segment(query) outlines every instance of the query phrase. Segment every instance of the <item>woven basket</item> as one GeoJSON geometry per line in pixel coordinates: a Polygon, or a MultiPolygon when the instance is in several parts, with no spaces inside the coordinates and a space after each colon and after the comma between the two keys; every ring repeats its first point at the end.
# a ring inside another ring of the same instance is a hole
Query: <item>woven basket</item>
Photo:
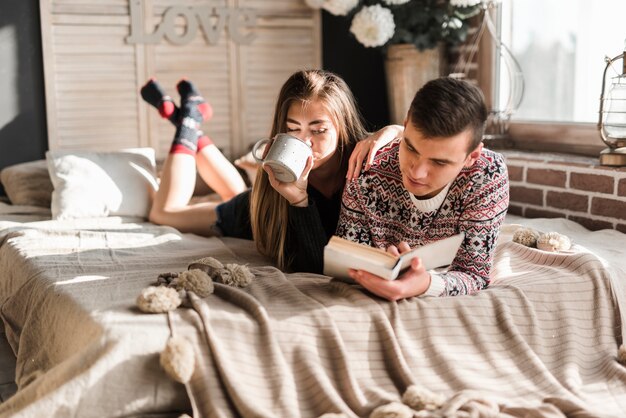
{"type": "Polygon", "coordinates": [[[385,61],[389,107],[391,123],[399,124],[403,123],[412,100],[416,92],[427,82],[440,76],[444,66],[442,62],[443,52],[443,47],[420,51],[412,44],[395,44],[388,48],[385,61]]]}

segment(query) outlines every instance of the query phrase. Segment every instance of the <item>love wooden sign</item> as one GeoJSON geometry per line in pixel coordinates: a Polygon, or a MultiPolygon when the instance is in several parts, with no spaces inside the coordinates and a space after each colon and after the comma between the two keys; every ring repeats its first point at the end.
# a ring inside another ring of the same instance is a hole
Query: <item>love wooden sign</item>
{"type": "Polygon", "coordinates": [[[213,7],[208,5],[194,6],[188,6],[178,5],[167,8],[163,14],[161,21],[152,33],[144,33],[143,10],[140,1],[130,1],[131,27],[131,34],[125,39],[128,44],[159,44],[164,38],[175,45],[183,45],[192,41],[198,34],[199,29],[203,34],[209,44],[217,44],[222,33],[226,32],[233,41],[240,44],[249,44],[255,39],[256,13],[255,9],[243,8],[213,7]],[[185,31],[181,34],[176,26],[176,22],[180,17],[185,23],[185,31]]]}

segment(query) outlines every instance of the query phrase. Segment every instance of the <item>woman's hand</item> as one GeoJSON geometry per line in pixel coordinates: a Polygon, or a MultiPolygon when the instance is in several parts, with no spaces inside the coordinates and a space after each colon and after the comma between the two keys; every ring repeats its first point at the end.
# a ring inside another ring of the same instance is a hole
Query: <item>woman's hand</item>
{"type": "MultiPolygon", "coordinates": [[[[350,277],[370,292],[388,300],[393,301],[420,295],[426,292],[430,286],[431,278],[430,273],[426,271],[420,259],[416,257],[411,260],[411,264],[408,270],[395,280],[387,280],[373,274],[360,270],[349,270],[350,277]]],[[[402,242],[398,247],[391,246],[386,250],[395,256],[410,250],[409,246],[406,242],[402,242]]]]}
{"type": "Polygon", "coordinates": [[[263,166],[263,169],[267,172],[270,184],[280,194],[292,205],[300,207],[304,207],[308,206],[308,195],[307,193],[308,177],[314,165],[313,157],[309,156],[305,167],[300,177],[296,181],[289,183],[282,182],[277,180],[272,170],[269,166],[263,166]]]}
{"type": "Polygon", "coordinates": [[[389,125],[372,134],[368,137],[361,140],[357,143],[349,159],[348,168],[346,179],[350,180],[358,177],[364,162],[366,163],[364,171],[368,171],[378,150],[401,135],[403,131],[403,127],[399,125],[389,125]]]}

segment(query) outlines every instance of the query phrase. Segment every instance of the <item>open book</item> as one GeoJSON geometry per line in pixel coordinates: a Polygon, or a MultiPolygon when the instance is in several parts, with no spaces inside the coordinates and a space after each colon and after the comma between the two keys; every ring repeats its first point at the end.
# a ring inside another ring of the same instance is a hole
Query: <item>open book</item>
{"type": "Polygon", "coordinates": [[[348,269],[354,269],[363,270],[389,280],[395,280],[401,272],[410,267],[411,259],[419,257],[427,270],[451,264],[464,238],[464,234],[462,233],[418,247],[399,256],[394,256],[384,250],[353,242],[334,235],[324,249],[324,274],[332,277],[343,278],[349,278],[348,269]]]}

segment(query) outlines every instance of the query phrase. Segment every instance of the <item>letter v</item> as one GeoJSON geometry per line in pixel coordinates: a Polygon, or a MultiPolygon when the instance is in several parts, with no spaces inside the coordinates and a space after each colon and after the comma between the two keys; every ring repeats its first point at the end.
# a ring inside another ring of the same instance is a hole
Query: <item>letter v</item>
{"type": "Polygon", "coordinates": [[[210,45],[211,44],[217,44],[221,34],[224,30],[227,18],[229,14],[229,10],[226,8],[217,7],[213,8],[217,15],[217,20],[214,25],[211,21],[211,8],[207,6],[197,6],[194,8],[200,21],[202,29],[210,45]]]}

